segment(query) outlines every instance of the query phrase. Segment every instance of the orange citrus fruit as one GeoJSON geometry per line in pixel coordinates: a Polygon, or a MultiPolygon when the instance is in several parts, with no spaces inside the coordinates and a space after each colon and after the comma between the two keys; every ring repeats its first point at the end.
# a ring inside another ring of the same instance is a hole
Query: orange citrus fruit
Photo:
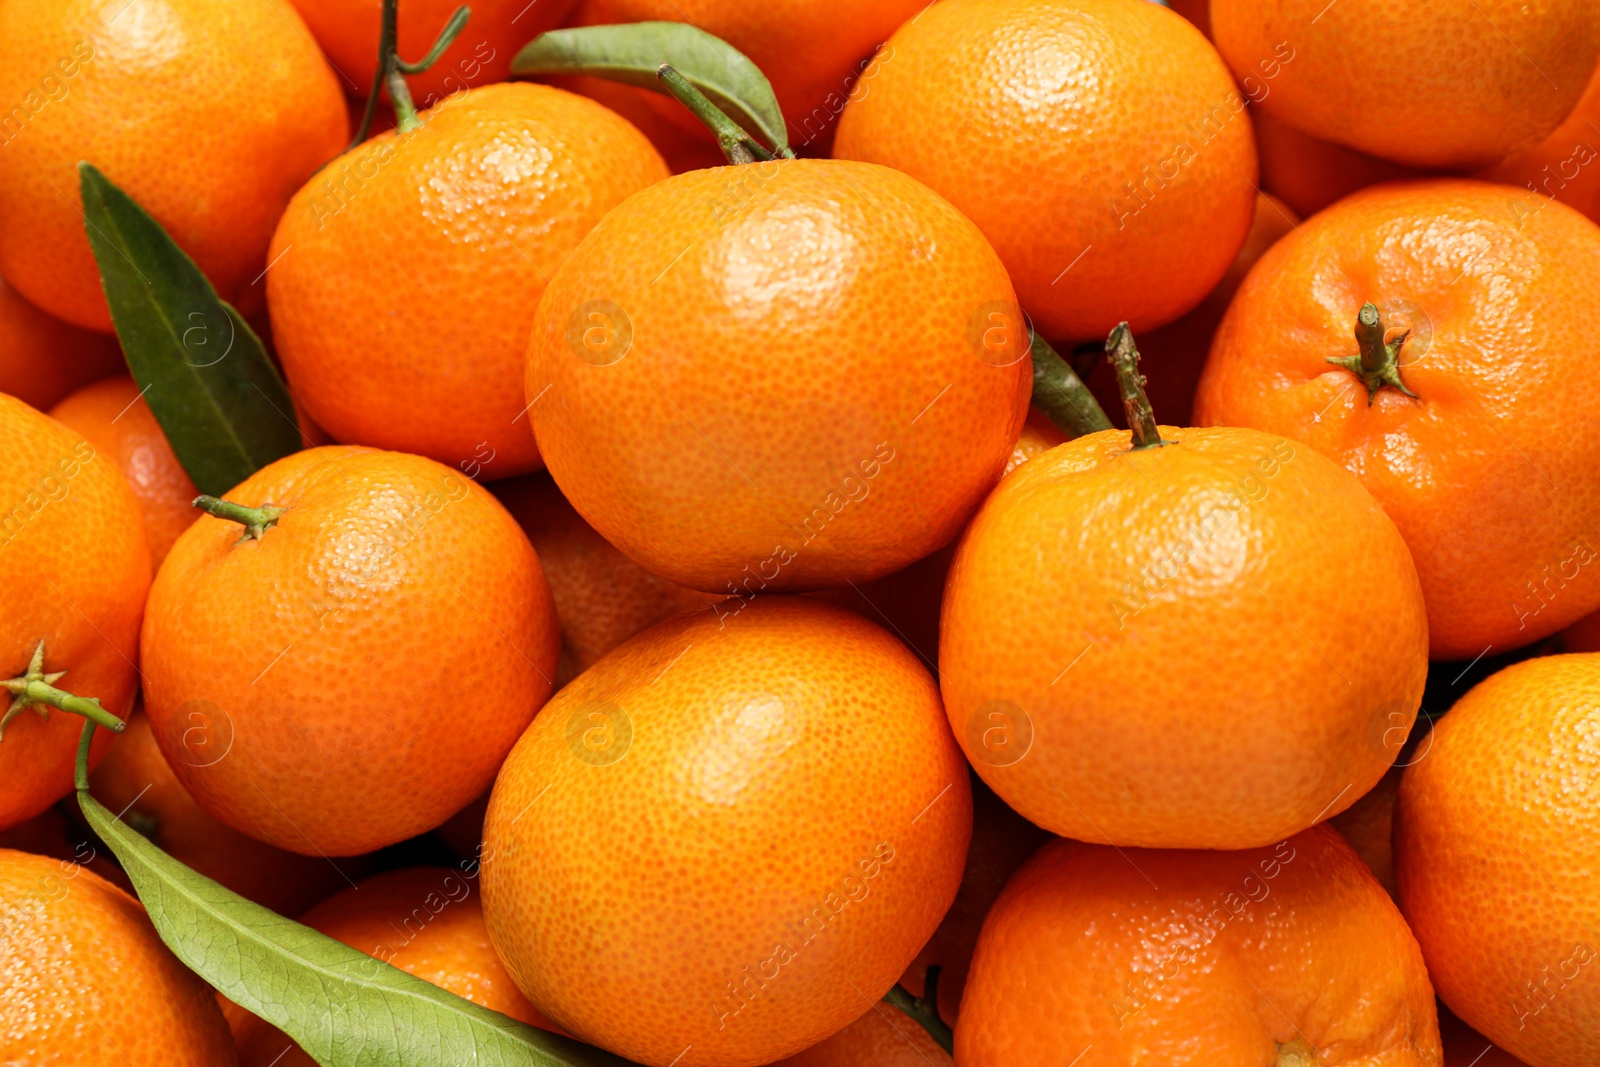
{"type": "Polygon", "coordinates": [[[201,514],[191,504],[199,492],[178,460],[138,386],[131,377],[119,376],[97,381],[74,392],[49,411],[50,415],[83,437],[120,469],[140,505],[154,569],[158,569],[175,540],[201,514]]]}
{"type": "Polygon", "coordinates": [[[152,589],[143,631],[141,664],[147,715],[157,740],[178,780],[208,814],[258,840],[305,855],[358,855],[435,827],[486,789],[505,754],[551,691],[558,640],[550,594],[535,552],[512,518],[482,487],[423,457],[351,447],[331,447],[294,453],[258,471],[230,493],[234,503],[282,511],[256,538],[239,523],[204,516],[177,540],[152,589]]]}
{"type": "Polygon", "coordinates": [[[1194,307],[1219,282],[1247,236],[1255,203],[1256,156],[1245,104],[1219,55],[1192,24],[1157,4],[1125,0],[944,0],[900,28],[884,47],[876,76],[843,112],[834,155],[897,167],[929,185],[969,216],[992,242],[1010,273],[1023,307],[1046,338],[1070,340],[1101,338],[1122,318],[1138,331],[1169,323],[1194,307]]]}
{"type": "Polygon", "coordinates": [[[687,172],[638,193],[606,217],[570,254],[540,301],[528,354],[526,389],[539,450],[568,500],[609,541],[655,573],[693,589],[744,596],[866,581],[894,572],[949,542],[1000,474],[1021,429],[1031,385],[1027,338],[1004,267],[980,232],[944,200],[902,173],[871,165],[823,160],[791,160],[687,172]],[[640,462],[639,441],[650,441],[650,463],[640,462]],[[618,434],[616,419],[625,411],[629,430],[618,434]]]}
{"type": "Polygon", "coordinates": [[[1561,201],[1593,219],[1600,220],[1600,114],[1600,66],[1597,66],[1579,102],[1564,122],[1544,140],[1479,172],[1476,177],[1526,188],[1561,201]]]}
{"type": "Polygon", "coordinates": [[[131,1067],[228,1067],[238,1061],[228,1028],[210,989],[163,945],[138,901],[79,865],[0,848],[0,1034],[0,1046],[9,1065],[117,1064],[131,1067]]]}
{"type": "MultiPolygon", "coordinates": [[[[787,138],[796,148],[825,149],[850,94],[868,91],[876,76],[873,51],[905,21],[924,9],[927,0],[884,0],[844,7],[821,0],[781,0],[757,5],[739,0],[584,0],[573,20],[580,24],[611,23],[664,20],[687,23],[724,40],[751,59],[771,83],[788,124],[787,138]]],[[[677,103],[652,94],[651,105],[685,126],[693,121],[677,103]]]]}
{"type": "Polygon", "coordinates": [[[1264,111],[1258,111],[1254,119],[1260,163],[1262,188],[1280,199],[1301,217],[1309,217],[1351,193],[1374,184],[1423,176],[1420,171],[1331,142],[1318,139],[1264,111]]]}
{"type": "Polygon", "coordinates": [[[1573,111],[1600,56],[1600,11],[1588,0],[1549,0],[1532,6],[1520,0],[1474,0],[1470,10],[1418,0],[1394,0],[1384,3],[1329,3],[1325,0],[1211,0],[1212,36],[1237,75],[1243,77],[1279,48],[1290,47],[1293,58],[1284,63],[1258,106],[1313,136],[1411,166],[1445,168],[1482,167],[1544,140],[1573,111]],[[1428,64],[1394,62],[1396,42],[1413,42],[1428,48],[1428,64]]]}
{"type": "Polygon", "coordinates": [[[887,1002],[880,1001],[847,1027],[821,1042],[776,1063],[771,1067],[950,1067],[954,1061],[927,1033],[921,1025],[887,1002]]]}
{"type": "Polygon", "coordinates": [[[421,454],[464,470],[476,463],[488,479],[523,473],[541,464],[524,412],[522,377],[528,334],[540,293],[568,253],[599,219],[630,194],[668,175],[650,142],[624,120],[586,98],[545,86],[500,83],[449,100],[421,116],[423,125],[407,134],[380,134],[334,162],[294,196],[274,236],[267,285],[275,341],[291,385],[311,418],[337,440],[421,454]],[[385,270],[384,259],[415,261],[415,269],[385,270]]]}
{"type": "Polygon", "coordinates": [[[1418,946],[1397,909],[1341,836],[1318,826],[1275,844],[1241,852],[1120,849],[1063,840],[1045,847],[1011,880],[984,924],[956,1031],[956,1060],[966,1067],[1118,1067],[1148,1063],[1184,1067],[1256,1064],[1283,1067],[1439,1067],[1441,1054],[1432,988],[1418,946]]]}
{"type": "Polygon", "coordinates": [[[116,339],[71,325],[37,309],[0,279],[0,393],[11,395],[40,410],[46,410],[77,388],[100,378],[125,372],[126,368],[116,339]]]}
{"type": "Polygon", "coordinates": [[[1392,831],[1394,813],[1403,767],[1392,767],[1377,784],[1347,809],[1331,819],[1330,824],[1343,835],[1392,898],[1396,892],[1393,864],[1392,831]]]}
{"type": "MultiPolygon", "coordinates": [[[[112,460],[70,429],[9,396],[0,395],[0,581],[6,593],[0,616],[0,680],[38,676],[44,682],[65,671],[53,684],[80,697],[96,699],[112,714],[124,718],[135,700],[140,622],[150,581],[150,558],[139,507],[112,460]]],[[[0,742],[0,830],[38,815],[71,789],[76,750],[84,719],[37,703],[6,722],[0,742]]],[[[93,760],[102,755],[112,735],[101,731],[90,754],[93,760]]],[[[13,707],[14,694],[0,689],[0,708],[13,707]]]]}
{"type": "Polygon", "coordinates": [[[85,233],[76,165],[86,159],[146,209],[197,263],[224,298],[233,299],[263,271],[272,230],[294,190],[340,150],[348,134],[345,107],[336,79],[294,10],[274,0],[129,0],[9,0],[0,7],[0,100],[11,106],[0,163],[0,271],[11,286],[39,307],[76,325],[104,331],[112,327],[99,276],[85,233]]]}
{"type": "Polygon", "coordinates": [[[539,715],[507,759],[493,790],[483,844],[483,905],[495,946],[529,1001],[571,1034],[651,1067],[755,1067],[795,1053],[845,1027],[884,995],[933,932],[957,892],[972,822],[968,773],[940,712],[937,688],[924,667],[894,637],[850,612],[802,598],[762,596],[728,619],[708,609],[666,621],[627,642],[564,688],[539,715]]]}
{"type": "MultiPolygon", "coordinates": [[[[323,857],[302,855],[276,849],[223,824],[206,814],[185,790],[159,750],[146,716],[135,712],[123,734],[90,777],[93,795],[173,858],[235,892],[282,915],[293,917],[345,886],[364,871],[360,863],[342,859],[337,864],[323,857]]],[[[183,758],[208,758],[207,746],[220,740],[191,734],[183,758]]]]}
{"type": "MultiPolygon", "coordinates": [[[[414,867],[377,874],[327,899],[302,916],[300,922],[350,946],[489,1009],[547,1030],[553,1028],[516,988],[489,941],[480,898],[472,879],[462,871],[438,867],[414,867]]],[[[241,1067],[313,1067],[316,1062],[275,1027],[250,1014],[236,1029],[241,1067]]]]}
{"type": "Polygon", "coordinates": [[[705,606],[716,597],[675,585],[650,573],[616,549],[583,520],[561,494],[547,474],[540,473],[496,484],[492,491],[522,527],[535,547],[552,593],[561,634],[561,657],[555,682],[559,688],[631,636],[679,612],[705,606]]]}
{"type": "Polygon", "coordinates": [[[1358,480],[1308,447],[1253,430],[1160,428],[1163,446],[1133,448],[1128,431],[1110,430],[1079,438],[1031,460],[1006,478],[979,510],[957,548],[945,594],[940,647],[941,687],[951,725],[978,774],[1019,813],[1056,834],[1125,846],[1243,848],[1279,840],[1347,807],[1379,780],[1395,754],[1380,743],[1391,712],[1409,725],[1423,693],[1428,633],[1415,568],[1394,525],[1358,480]]]}
{"type": "Polygon", "coordinates": [[[1507,197],[1507,187],[1466,180],[1440,179],[1368,188],[1316,216],[1270,250],[1248,276],[1217,334],[1197,395],[1195,415],[1200,424],[1255,427],[1303,442],[1356,473],[1393,519],[1410,547],[1422,581],[1434,659],[1465,659],[1530,643],[1600,607],[1600,567],[1592,566],[1600,540],[1588,521],[1600,504],[1600,443],[1587,430],[1600,416],[1600,391],[1584,385],[1595,374],[1600,298],[1590,280],[1600,274],[1600,228],[1568,206],[1539,197],[1507,197]],[[1379,313],[1368,329],[1373,367],[1396,378],[1409,394],[1345,360],[1361,361],[1356,329],[1367,302],[1379,313]]]}
{"type": "MultiPolygon", "coordinates": [[[[418,107],[431,107],[450,94],[506,80],[513,57],[523,45],[560,24],[574,0],[473,0],[467,24],[452,43],[426,72],[405,77],[418,107]]],[[[381,5],[368,0],[291,0],[329,61],[339,73],[344,91],[363,99],[369,92],[377,68],[381,5]]],[[[457,0],[405,0],[397,8],[397,51],[402,58],[415,62],[425,55],[460,4],[457,0]]]]}
{"type": "Polygon", "coordinates": [[[1400,903],[1417,936],[1441,997],[1469,1026],[1534,1067],[1580,1067],[1600,1062],[1600,993],[1593,977],[1600,972],[1600,902],[1593,891],[1593,873],[1600,861],[1600,808],[1593,803],[1594,782],[1600,781],[1600,654],[1545,656],[1512,665],[1476,686],[1435,724],[1428,754],[1405,771],[1395,824],[1395,860],[1400,903]]]}

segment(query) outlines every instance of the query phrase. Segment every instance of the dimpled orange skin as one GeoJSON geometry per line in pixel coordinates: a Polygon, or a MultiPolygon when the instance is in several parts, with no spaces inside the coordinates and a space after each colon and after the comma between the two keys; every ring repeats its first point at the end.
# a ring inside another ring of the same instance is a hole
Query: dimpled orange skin
{"type": "Polygon", "coordinates": [[[1589,0],[1548,0],[1533,6],[1522,0],[1475,0],[1472,14],[1418,0],[1374,0],[1326,7],[1326,0],[1212,0],[1211,29],[1218,48],[1241,78],[1285,41],[1293,47],[1293,58],[1281,67],[1259,107],[1314,136],[1413,167],[1468,168],[1485,166],[1545,139],[1574,110],[1600,55],[1600,13],[1589,0]],[[1429,60],[1426,66],[1393,62],[1395,41],[1427,42],[1429,60]]]}
{"type": "Polygon", "coordinates": [[[680,612],[705,606],[717,597],[678,586],[648,572],[619,551],[584,522],[545,472],[496,484],[492,492],[520,524],[537,551],[552,592],[561,632],[561,658],[556,679],[557,686],[564,685],[628,638],[654,624],[680,612]]]}
{"type": "Polygon", "coordinates": [[[1130,452],[1130,434],[1115,429],[1079,438],[1021,466],[989,497],[961,540],[947,585],[941,622],[941,687],[952,728],[980,776],[1019,813],[1056,834],[1117,845],[1174,848],[1246,848],[1277,841],[1349,806],[1381,778],[1393,755],[1381,742],[1393,716],[1409,727],[1420,699],[1426,670],[1427,628],[1415,570],[1394,525],[1356,479],[1306,446],[1253,430],[1160,428],[1165,447],[1130,452]]]}
{"type": "Polygon", "coordinates": [[[1346,810],[1329,820],[1329,824],[1341,833],[1365,863],[1378,881],[1393,898],[1396,892],[1394,872],[1392,837],[1394,813],[1403,767],[1397,765],[1391,768],[1377,784],[1346,810]]]}
{"type": "Polygon", "coordinates": [[[131,1067],[229,1067],[238,1061],[228,1027],[209,987],[166,949],[137,900],[82,867],[51,858],[0,849],[0,1045],[11,1065],[119,1064],[131,1067]]]}
{"type": "MultiPolygon", "coordinates": [[[[470,5],[469,22],[428,71],[405,78],[418,108],[434,105],[451,93],[507,80],[512,59],[522,46],[561,23],[574,0],[478,0],[470,5]]],[[[373,0],[291,0],[323,51],[340,75],[345,92],[364,99],[369,93],[376,68],[382,4],[373,0]]],[[[421,60],[460,5],[457,0],[408,0],[397,9],[397,52],[408,61],[421,60]]]]}
{"type": "Polygon", "coordinates": [[[886,1002],[880,1001],[853,1023],[827,1039],[793,1056],[777,1062],[773,1067],[949,1067],[954,1061],[927,1033],[922,1026],[886,1002]]]}
{"type": "MultiPolygon", "coordinates": [[[[586,24],[660,20],[686,22],[726,41],[749,57],[770,81],[786,119],[788,139],[795,148],[827,147],[847,98],[860,82],[871,83],[864,71],[874,50],[902,24],[923,10],[927,0],[875,0],[871,3],[843,6],[823,0],[779,0],[756,5],[742,0],[586,0],[574,21],[586,24]]],[[[674,101],[650,102],[665,111],[674,101]]]]}
{"type": "Polygon", "coordinates": [[[1031,391],[1031,357],[1012,289],[999,259],[982,235],[948,203],[904,174],[873,165],[823,160],[799,160],[685,172],[636,195],[601,222],[561,266],[540,303],[528,352],[526,390],[539,448],[563,493],[595,529],[643,566],[681,585],[716,593],[798,590],[865,581],[896,571],[949,542],[1001,472],[1019,434],[1031,391]],[[615,433],[617,412],[627,412],[628,434],[615,433]],[[651,441],[649,462],[641,461],[641,440],[651,441]]]}
{"type": "Polygon", "coordinates": [[[1591,567],[1597,542],[1588,520],[1600,506],[1600,444],[1588,430],[1600,417],[1600,390],[1586,388],[1597,363],[1600,303],[1591,281],[1600,274],[1600,229],[1574,210],[1527,193],[1508,198],[1506,187],[1465,180],[1440,179],[1365,189],[1308,221],[1264,256],[1243,285],[1217,334],[1196,398],[1198,424],[1252,426],[1303,441],[1356,473],[1396,523],[1412,551],[1427,602],[1432,658],[1463,659],[1524,645],[1554,632],[1600,606],[1600,568],[1591,567]],[[1359,309],[1368,300],[1378,305],[1391,340],[1405,327],[1415,331],[1400,349],[1400,375],[1417,399],[1385,387],[1369,402],[1357,376],[1325,360],[1357,353],[1353,331],[1359,309]]]}
{"type": "MultiPolygon", "coordinates": [[[[136,694],[140,621],[150,580],[150,557],[138,505],[112,460],[68,428],[11,397],[0,395],[0,582],[6,591],[0,616],[0,678],[22,677],[40,640],[45,643],[44,672],[67,671],[55,685],[80,696],[96,698],[115,716],[126,717],[136,694]]],[[[52,708],[42,718],[35,709],[25,711],[7,725],[0,743],[0,830],[34,817],[71,790],[76,750],[84,719],[52,708]]],[[[113,735],[100,730],[91,753],[92,761],[102,756],[113,735]]]]}
{"type": "Polygon", "coordinates": [[[1173,12],[1141,0],[944,0],[901,28],[885,46],[875,76],[844,110],[834,156],[891,165],[930,185],[973,219],[995,245],[1036,328],[1053,341],[1100,339],[1121,319],[1138,331],[1166,324],[1193,308],[1220,280],[1245,240],[1255,207],[1256,158],[1249,117],[1224,64],[1199,30],[1173,12]],[[1071,180],[1039,180],[1052,172],[1071,180]]]}
{"type": "Polygon", "coordinates": [[[630,640],[562,690],[526,732],[500,771],[485,822],[483,904],[494,944],[528,999],[568,1032],[651,1067],[755,1067],[795,1053],[845,1027],[885,994],[935,929],[957,892],[972,826],[968,773],[940,712],[937,690],[925,668],[893,637],[850,612],[802,598],[762,596],[728,616],[711,609],[671,619],[630,640]],[[728,987],[749,982],[741,1002],[728,987]]]}
{"type": "Polygon", "coordinates": [[[1600,66],[1597,67],[1575,109],[1557,129],[1537,145],[1507,158],[1475,175],[1484,179],[1532,189],[1561,201],[1593,219],[1600,220],[1600,166],[1595,165],[1600,157],[1600,66]]]}
{"type": "Polygon", "coordinates": [[[201,514],[191,504],[199,492],[178,460],[137,384],[128,376],[117,376],[92,383],[77,391],[50,410],[50,415],[80,434],[119,467],[139,503],[151,552],[153,569],[158,569],[174,541],[201,514]]]}
{"type": "Polygon", "coordinates": [[[665,165],[644,136],[620,117],[584,97],[536,84],[496,84],[451,99],[421,116],[426,125],[408,135],[382,134],[335,161],[294,196],[274,236],[267,284],[275,341],[291,385],[310,416],[336,440],[422,454],[452,466],[477,460],[489,479],[535,470],[541,463],[523,412],[522,380],[527,339],[540,293],[569,251],[608,211],[634,192],[668,175],[665,165]],[[374,255],[416,263],[417,270],[371,270],[374,255]]]}
{"type": "Polygon", "coordinates": [[[1303,218],[1311,216],[1351,193],[1376,183],[1424,177],[1424,172],[1312,136],[1264,111],[1258,111],[1254,118],[1263,189],[1278,197],[1303,218]]]}
{"type": "Polygon", "coordinates": [[[979,941],[956,1034],[956,1060],[966,1067],[1126,1067],[1157,1063],[1180,1067],[1257,1064],[1285,1067],[1441,1067],[1441,1054],[1433,992],[1416,942],[1395,906],[1343,839],[1328,827],[1315,827],[1276,844],[1241,852],[1124,850],[1063,840],[1045,847],[1013,878],[989,914],[979,941]]]}
{"type": "Polygon", "coordinates": [[[340,151],[349,134],[338,82],[295,13],[275,0],[138,0],[130,7],[119,0],[10,0],[0,7],[0,98],[9,106],[41,91],[42,79],[53,78],[66,92],[37,110],[0,156],[0,274],[38,307],[78,325],[107,332],[112,328],[98,272],[85,235],[76,164],[87,159],[146,209],[197,263],[225,299],[234,299],[266,265],[267,243],[289,197],[314,171],[340,151]]]}
{"type": "Polygon", "coordinates": [[[265,467],[230,492],[228,499],[253,508],[270,502],[288,510],[260,539],[241,541],[242,526],[206,515],[179,538],[152,588],[143,633],[142,667],[146,711],[159,745],[179,780],[205,811],[225,824],[277,847],[304,854],[355,855],[394,843],[438,825],[487,788],[505,754],[550,692],[559,645],[553,607],[536,554],[514,521],[485,489],[423,457],[348,447],[329,447],[292,454],[265,467]]]}
{"type": "Polygon", "coordinates": [[[1600,994],[1591,978],[1600,965],[1600,904],[1592,888],[1600,860],[1600,810],[1594,799],[1600,768],[1600,653],[1541,657],[1510,666],[1476,686],[1435,725],[1429,754],[1406,771],[1396,814],[1395,854],[1400,903],[1421,944],[1441,997],[1470,1026],[1534,1067],[1579,1067],[1600,1062],[1600,994]]]}
{"type": "Polygon", "coordinates": [[[91,791],[100,802],[134,825],[168,855],[231,890],[284,916],[297,916],[312,904],[347,886],[346,877],[361,874],[359,862],[341,860],[337,867],[320,856],[304,856],[276,849],[224,825],[204,812],[179,782],[158,748],[147,718],[137,712],[128,719],[128,727],[90,777],[91,791]]]}
{"type": "Polygon", "coordinates": [[[127,368],[115,338],[76,327],[38,310],[0,279],[0,393],[11,395],[40,410],[46,410],[77,388],[97,379],[124,372],[127,368]]]}
{"type": "MultiPolygon", "coordinates": [[[[301,923],[486,1008],[547,1030],[552,1027],[516,988],[490,943],[476,886],[463,871],[440,867],[414,867],[377,874],[320,903],[300,918],[301,923]]],[[[314,1067],[315,1061],[282,1032],[252,1014],[239,1024],[237,1036],[241,1067],[314,1067]]]]}

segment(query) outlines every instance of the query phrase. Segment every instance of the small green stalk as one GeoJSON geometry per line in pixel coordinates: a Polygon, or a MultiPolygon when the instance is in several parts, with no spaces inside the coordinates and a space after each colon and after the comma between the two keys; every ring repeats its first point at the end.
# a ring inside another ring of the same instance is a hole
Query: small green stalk
{"type": "Polygon", "coordinates": [[[48,672],[43,671],[44,641],[39,640],[26,670],[20,676],[0,681],[0,688],[13,693],[13,699],[0,721],[0,741],[7,725],[25,710],[32,708],[43,718],[47,718],[49,709],[54,708],[81,716],[90,722],[119,733],[125,729],[125,722],[104,709],[97,698],[84,698],[57,688],[55,684],[67,671],[48,672]]]}
{"type": "Polygon", "coordinates": [[[382,89],[387,88],[396,119],[396,128],[399,133],[409,133],[420,125],[415,105],[404,76],[423,73],[431,67],[456,38],[469,21],[470,9],[465,5],[457,8],[422,60],[407,63],[397,54],[397,18],[398,0],[383,0],[380,28],[379,59],[361,122],[349,148],[353,148],[365,141],[370,131],[382,89]]]}
{"type": "Polygon", "coordinates": [[[883,999],[923,1027],[933,1041],[953,1056],[953,1030],[940,1017],[937,1004],[938,985],[941,969],[937,964],[927,967],[923,997],[914,997],[897,982],[883,999]]]}
{"type": "Polygon", "coordinates": [[[1111,331],[1105,344],[1106,357],[1115,370],[1119,388],[1132,438],[1132,447],[1136,450],[1163,446],[1149,400],[1144,388],[1146,380],[1138,371],[1139,355],[1127,322],[1121,322],[1111,331]]]}
{"type": "Polygon", "coordinates": [[[1114,428],[1095,398],[1074,368],[1035,330],[1031,346],[1033,373],[1032,404],[1043,412],[1059,430],[1071,439],[1114,428]]]}
{"type": "Polygon", "coordinates": [[[257,508],[253,508],[208,495],[201,495],[192,500],[192,505],[217,518],[239,523],[247,529],[240,542],[252,539],[260,539],[288,510],[268,503],[257,508]]]}
{"type": "Polygon", "coordinates": [[[1414,398],[1415,394],[1404,384],[1399,371],[1399,352],[1410,331],[1404,331],[1391,341],[1385,341],[1385,330],[1377,307],[1368,301],[1358,312],[1354,333],[1359,349],[1359,354],[1345,357],[1327,357],[1327,362],[1344,367],[1357,376],[1368,389],[1369,407],[1379,390],[1387,385],[1406,395],[1414,398]]]}
{"type": "MultiPolygon", "coordinates": [[[[694,114],[696,118],[712,131],[720,148],[730,164],[741,165],[762,161],[770,161],[778,157],[753,138],[686,78],[668,63],[663,63],[657,69],[657,76],[670,93],[694,114]]],[[[795,159],[792,149],[785,148],[780,153],[782,158],[795,159]]]]}

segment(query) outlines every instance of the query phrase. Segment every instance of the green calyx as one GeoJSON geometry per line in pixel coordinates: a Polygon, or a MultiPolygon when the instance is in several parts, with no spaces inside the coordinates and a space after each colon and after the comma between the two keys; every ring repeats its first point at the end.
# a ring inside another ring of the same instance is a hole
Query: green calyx
{"type": "Polygon", "coordinates": [[[1358,354],[1344,357],[1327,357],[1327,362],[1341,366],[1355,374],[1368,389],[1369,406],[1379,390],[1386,386],[1391,387],[1410,397],[1417,396],[1403,383],[1399,368],[1399,353],[1410,331],[1403,331],[1392,340],[1385,341],[1385,330],[1377,307],[1368,301],[1359,311],[1354,333],[1360,350],[1358,354]]]}
{"type": "Polygon", "coordinates": [[[227,500],[207,495],[201,495],[192,500],[192,505],[215,517],[239,523],[245,527],[245,532],[239,543],[253,539],[259,540],[288,510],[268,503],[256,508],[247,507],[227,500]]]}
{"type": "Polygon", "coordinates": [[[395,115],[397,132],[405,134],[421,125],[405,76],[426,72],[440,57],[467,24],[471,12],[466,4],[458,7],[439,34],[427,54],[416,62],[405,62],[397,53],[397,17],[398,0],[384,0],[380,20],[379,59],[361,122],[349,148],[354,148],[365,140],[371,128],[381,91],[387,88],[395,115]]]}
{"type": "Polygon", "coordinates": [[[77,715],[120,734],[125,728],[125,722],[104,709],[97,698],[84,698],[55,687],[54,683],[65,675],[66,671],[47,672],[43,671],[44,643],[42,639],[36,645],[28,666],[21,675],[0,682],[0,688],[13,693],[13,699],[0,721],[0,740],[3,740],[5,727],[25,710],[34,709],[41,718],[47,718],[50,709],[54,708],[77,715]]]}

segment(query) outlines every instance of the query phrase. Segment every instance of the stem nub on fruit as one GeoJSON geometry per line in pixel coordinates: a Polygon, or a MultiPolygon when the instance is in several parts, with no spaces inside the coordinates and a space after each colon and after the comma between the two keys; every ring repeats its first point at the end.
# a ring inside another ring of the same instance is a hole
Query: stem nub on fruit
{"type": "Polygon", "coordinates": [[[941,1019],[937,1005],[937,992],[941,968],[937,965],[931,965],[927,968],[924,985],[924,994],[920,997],[913,997],[899,982],[894,985],[884,999],[919,1024],[940,1047],[953,1055],[953,1032],[950,1026],[941,1019]]]}
{"type": "Polygon", "coordinates": [[[287,509],[267,503],[255,509],[223,499],[201,494],[192,501],[192,505],[215,517],[245,525],[246,531],[240,540],[261,539],[266,530],[272,528],[287,509]]]}
{"type": "Polygon", "coordinates": [[[44,642],[41,638],[36,646],[27,668],[23,674],[0,682],[0,688],[13,693],[13,699],[0,721],[0,741],[7,725],[25,710],[32,708],[44,719],[51,707],[80,716],[91,722],[120,734],[125,728],[125,722],[103,708],[97,698],[84,698],[57,688],[55,684],[67,671],[43,672],[44,642]]]}
{"type": "Polygon", "coordinates": [[[1139,355],[1128,323],[1124,321],[1116,326],[1110,333],[1105,344],[1107,358],[1115,370],[1119,388],[1132,438],[1132,446],[1135,450],[1165,445],[1160,437],[1151,406],[1144,389],[1145,379],[1138,371],[1139,355]]]}
{"type": "Polygon", "coordinates": [[[740,165],[780,158],[795,159],[793,151],[785,146],[776,156],[751,136],[670,64],[662,63],[657,69],[657,76],[669,92],[693,113],[716,137],[719,147],[730,164],[740,165]]]}
{"type": "Polygon", "coordinates": [[[458,7],[439,34],[425,57],[417,62],[405,62],[397,53],[397,16],[398,0],[383,0],[380,28],[379,60],[360,125],[349,147],[354,148],[367,138],[382,89],[388,89],[396,119],[396,130],[405,134],[420,125],[413,100],[403,75],[423,73],[435,63],[469,21],[470,11],[466,4],[458,7]]]}
{"type": "Polygon", "coordinates": [[[1392,340],[1385,341],[1385,330],[1377,307],[1369,301],[1359,310],[1354,332],[1359,348],[1359,354],[1345,357],[1327,357],[1327,362],[1342,366],[1354,373],[1368,389],[1370,406],[1378,390],[1389,385],[1410,398],[1416,395],[1404,384],[1399,371],[1399,352],[1410,331],[1403,331],[1392,340]]]}

